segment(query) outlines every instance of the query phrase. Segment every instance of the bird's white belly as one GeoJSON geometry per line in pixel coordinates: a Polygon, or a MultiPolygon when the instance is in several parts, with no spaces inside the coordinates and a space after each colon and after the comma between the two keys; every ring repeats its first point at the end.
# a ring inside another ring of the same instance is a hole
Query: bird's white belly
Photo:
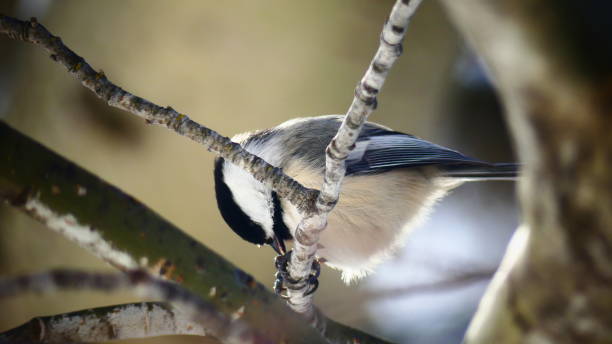
{"type": "MultiPolygon", "coordinates": [[[[460,182],[446,183],[430,174],[426,174],[416,170],[397,169],[383,174],[377,174],[345,177],[342,187],[339,202],[328,218],[328,226],[321,234],[317,256],[325,259],[328,265],[342,271],[342,279],[346,282],[365,276],[377,265],[391,256],[403,243],[404,236],[428,214],[434,203],[453,187],[457,186],[460,182]]],[[[293,166],[284,170],[307,187],[320,188],[322,177],[302,167],[293,166]]],[[[301,217],[293,206],[283,200],[284,219],[293,234],[301,217]]]]}

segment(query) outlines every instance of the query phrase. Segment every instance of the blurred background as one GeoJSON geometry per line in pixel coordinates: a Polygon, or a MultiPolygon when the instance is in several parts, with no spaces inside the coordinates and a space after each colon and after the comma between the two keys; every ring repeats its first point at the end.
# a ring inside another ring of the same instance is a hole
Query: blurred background
{"type": "MultiPolygon", "coordinates": [[[[216,1],[106,0],[2,0],[0,12],[23,19],[35,17],[96,69],[102,69],[115,84],[162,106],[168,105],[225,135],[274,126],[293,117],[345,113],[353,97],[353,91],[377,48],[379,32],[394,1],[353,0],[292,2],[282,1],[216,1]]],[[[0,37],[0,119],[129,193],[270,287],[273,282],[273,250],[253,247],[235,236],[220,218],[214,197],[212,171],[213,155],[200,146],[163,128],[147,126],[139,118],[108,107],[72,78],[63,67],[51,61],[41,48],[0,37]]],[[[513,182],[493,182],[464,185],[438,204],[431,218],[409,236],[404,250],[374,274],[351,286],[342,285],[337,272],[324,269],[315,302],[329,317],[399,343],[459,343],[518,221],[513,182]]],[[[464,152],[480,159],[498,162],[514,160],[499,104],[483,70],[452,26],[436,1],[425,1],[408,29],[403,55],[391,72],[371,120],[464,152]]],[[[96,270],[112,269],[85,251],[6,205],[0,205],[0,275],[39,271],[54,267],[69,267],[96,270]]],[[[5,331],[34,317],[137,300],[130,294],[105,294],[81,292],[42,296],[28,295],[0,302],[0,331],[5,331]]],[[[195,343],[196,338],[176,337],[129,341],[125,343],[195,343]]]]}

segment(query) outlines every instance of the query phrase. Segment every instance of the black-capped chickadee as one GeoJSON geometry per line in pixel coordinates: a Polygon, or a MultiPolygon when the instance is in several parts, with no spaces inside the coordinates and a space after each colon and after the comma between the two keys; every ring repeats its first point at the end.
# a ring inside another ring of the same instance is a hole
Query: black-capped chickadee
{"type": "MultiPolygon", "coordinates": [[[[468,157],[458,152],[403,133],[397,132],[378,124],[367,122],[358,137],[355,148],[346,159],[346,175],[343,181],[339,201],[329,216],[327,228],[321,233],[317,255],[330,266],[342,271],[342,277],[346,282],[364,276],[401,246],[404,236],[429,213],[433,205],[449,191],[466,181],[516,178],[518,173],[518,165],[489,163],[468,157]]],[[[214,171],[217,202],[222,216],[232,230],[245,240],[258,245],[269,244],[278,252],[284,252],[284,241],[291,241],[301,217],[295,207],[240,168],[221,158],[217,158],[214,171]]],[[[325,166],[325,149],[339,128],[343,115],[293,119],[271,129],[236,135],[232,139],[248,151],[260,157],[309,188],[321,188],[325,166]]]]}

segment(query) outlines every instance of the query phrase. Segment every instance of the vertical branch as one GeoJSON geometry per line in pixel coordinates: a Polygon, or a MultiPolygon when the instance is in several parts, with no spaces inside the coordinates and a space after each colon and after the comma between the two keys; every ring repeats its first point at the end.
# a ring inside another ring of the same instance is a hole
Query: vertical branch
{"type": "Polygon", "coordinates": [[[608,342],[612,336],[612,222],[612,58],[612,26],[609,3],[598,1],[518,0],[444,0],[452,17],[486,63],[505,104],[511,129],[524,169],[519,191],[525,224],[518,230],[509,247],[500,272],[496,275],[479,308],[466,337],[466,343],[514,343],[518,342],[591,343],[608,342]]]}
{"type": "Polygon", "coordinates": [[[338,132],[326,149],[326,167],[324,181],[320,194],[316,201],[316,212],[305,214],[296,231],[294,249],[289,267],[289,273],[293,279],[299,281],[295,286],[288,288],[289,304],[296,311],[303,314],[313,322],[317,322],[316,313],[312,305],[312,295],[303,296],[308,287],[307,281],[316,252],[321,231],[326,227],[328,214],[334,207],[338,200],[341,185],[345,172],[345,160],[353,148],[362,126],[376,107],[377,103],[376,97],[383,85],[390,69],[402,52],[402,42],[410,20],[421,0],[397,0],[381,33],[379,47],[365,74],[355,89],[355,96],[351,105],[338,132]]]}

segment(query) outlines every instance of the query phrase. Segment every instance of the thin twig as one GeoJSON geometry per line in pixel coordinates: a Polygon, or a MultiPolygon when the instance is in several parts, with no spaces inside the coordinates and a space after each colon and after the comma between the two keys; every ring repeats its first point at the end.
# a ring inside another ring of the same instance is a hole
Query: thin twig
{"type": "MultiPolygon", "coordinates": [[[[342,299],[338,299],[327,306],[333,309],[336,314],[348,314],[360,308],[363,309],[370,304],[375,304],[383,300],[396,300],[411,298],[419,298],[426,294],[433,294],[450,292],[474,285],[487,285],[494,275],[497,269],[480,270],[468,271],[455,273],[442,279],[423,282],[412,283],[402,286],[389,288],[377,286],[376,288],[371,288],[358,290],[357,296],[349,303],[342,299]]],[[[367,320],[367,313],[362,316],[357,316],[350,318],[353,320],[367,320]]]]}
{"type": "Polygon", "coordinates": [[[122,289],[138,287],[137,290],[141,296],[158,299],[174,304],[193,320],[201,324],[214,336],[227,343],[272,343],[272,341],[255,332],[240,320],[234,320],[217,311],[215,307],[203,300],[195,294],[174,283],[154,278],[142,270],[134,270],[127,273],[92,273],[73,270],[52,270],[48,272],[0,279],[0,298],[15,296],[27,292],[47,293],[59,290],[95,290],[107,292],[113,292],[122,289]]]}
{"type": "Polygon", "coordinates": [[[407,297],[415,294],[424,293],[436,293],[451,290],[475,283],[486,281],[492,278],[496,271],[495,268],[491,270],[487,270],[467,272],[439,281],[435,281],[424,283],[417,283],[395,288],[386,288],[367,291],[362,299],[368,302],[378,301],[380,299],[397,299],[403,297],[407,297]]]}
{"type": "Polygon", "coordinates": [[[312,212],[314,208],[314,201],[318,195],[318,191],[304,187],[298,182],[284,174],[282,170],[271,165],[262,159],[248,152],[228,138],[192,120],[185,114],[177,112],[171,107],[162,107],[138,96],[132,94],[111,82],[102,71],[97,72],[81,57],[66,46],[59,37],[53,35],[33,18],[29,21],[22,21],[8,16],[0,15],[0,33],[6,34],[10,38],[39,45],[49,52],[52,59],[66,67],[68,71],[86,87],[109,105],[129,112],[143,118],[149,124],[154,124],[162,126],[205,146],[209,150],[247,171],[259,181],[270,187],[282,197],[288,200],[298,208],[306,213],[312,212]]]}
{"type": "Polygon", "coordinates": [[[159,302],[139,302],[84,310],[44,317],[36,317],[17,327],[0,334],[0,343],[52,343],[85,342],[89,343],[138,338],[147,338],[168,335],[189,335],[206,336],[206,331],[203,325],[193,321],[180,310],[167,304],[159,302]]]}
{"type": "Polygon", "coordinates": [[[328,214],[334,207],[338,200],[341,185],[345,172],[345,160],[352,149],[364,123],[376,107],[377,103],[376,97],[383,85],[390,69],[402,52],[402,42],[411,17],[415,12],[421,0],[398,0],[391,11],[390,15],[382,30],[379,47],[365,74],[355,89],[355,96],[351,105],[338,132],[326,149],[326,168],[324,181],[320,194],[316,201],[316,212],[311,214],[305,214],[296,231],[294,249],[289,267],[291,278],[300,282],[288,288],[289,302],[290,306],[296,311],[303,314],[314,323],[318,323],[317,314],[312,304],[312,295],[303,296],[308,287],[306,282],[315,256],[320,233],[326,227],[328,214]]]}

